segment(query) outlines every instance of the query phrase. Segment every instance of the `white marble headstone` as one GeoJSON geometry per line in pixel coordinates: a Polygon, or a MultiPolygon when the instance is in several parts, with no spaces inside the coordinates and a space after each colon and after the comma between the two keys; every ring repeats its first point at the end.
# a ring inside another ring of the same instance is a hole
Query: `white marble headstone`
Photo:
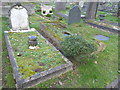
{"type": "Polygon", "coordinates": [[[22,6],[14,6],[10,11],[10,17],[12,28],[13,31],[24,30],[29,30],[29,24],[28,17],[28,13],[26,9],[27,8],[25,8],[22,6]]]}
{"type": "Polygon", "coordinates": [[[54,8],[52,6],[42,5],[41,8],[41,13],[42,15],[53,14],[52,8],[54,8]]]}

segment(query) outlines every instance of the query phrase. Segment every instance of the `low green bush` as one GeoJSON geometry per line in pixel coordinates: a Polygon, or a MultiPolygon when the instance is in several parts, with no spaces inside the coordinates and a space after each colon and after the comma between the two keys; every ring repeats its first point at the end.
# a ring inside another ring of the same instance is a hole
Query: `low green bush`
{"type": "Polygon", "coordinates": [[[63,18],[61,17],[59,17],[59,20],[63,20],[63,18]]]}
{"type": "Polygon", "coordinates": [[[51,17],[51,14],[47,14],[46,17],[51,17]]]}
{"type": "Polygon", "coordinates": [[[83,38],[79,35],[69,35],[71,36],[67,36],[61,43],[61,48],[65,56],[68,56],[76,58],[76,57],[79,58],[77,57],[81,58],[84,58],[92,55],[90,54],[98,49],[97,48],[94,44],[93,44],[89,42],[83,38]]]}

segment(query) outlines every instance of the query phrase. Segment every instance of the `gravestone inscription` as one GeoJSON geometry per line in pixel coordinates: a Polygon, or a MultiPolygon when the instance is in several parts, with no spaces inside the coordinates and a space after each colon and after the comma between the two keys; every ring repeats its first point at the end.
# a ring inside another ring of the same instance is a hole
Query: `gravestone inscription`
{"type": "Polygon", "coordinates": [[[68,24],[76,23],[79,23],[81,18],[81,12],[78,6],[75,6],[69,11],[68,24]]]}
{"type": "Polygon", "coordinates": [[[22,30],[29,30],[29,24],[28,17],[28,13],[27,9],[23,7],[20,3],[17,3],[17,4],[13,6],[10,10],[10,17],[12,28],[13,31],[22,30]]]}

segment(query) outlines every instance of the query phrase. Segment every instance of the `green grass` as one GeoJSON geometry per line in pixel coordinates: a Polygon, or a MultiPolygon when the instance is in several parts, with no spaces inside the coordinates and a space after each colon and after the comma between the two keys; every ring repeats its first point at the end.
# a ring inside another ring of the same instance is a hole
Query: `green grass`
{"type": "Polygon", "coordinates": [[[119,26],[116,26],[106,23],[99,21],[90,20],[86,21],[88,22],[100,25],[110,28],[117,29],[119,30],[119,26]]]}
{"type": "Polygon", "coordinates": [[[4,35],[4,31],[11,29],[8,27],[9,23],[8,18],[3,17],[3,18],[0,19],[2,21],[0,21],[2,24],[2,28],[0,28],[1,30],[0,29],[1,32],[0,33],[2,38],[1,43],[2,41],[2,72],[3,70],[2,74],[3,78],[2,79],[3,88],[15,88],[15,84],[13,76],[13,72],[11,64],[9,59],[6,45],[4,35]]]}
{"type": "MultiPolygon", "coordinates": [[[[80,23],[78,24],[72,24],[67,26],[67,28],[61,28],[57,29],[61,32],[63,31],[67,31],[73,34],[78,33],[83,37],[88,40],[94,42],[94,36],[97,34],[101,34],[110,37],[110,39],[106,41],[103,41],[107,46],[105,50],[96,55],[96,57],[90,58],[79,63],[73,60],[73,64],[75,65],[75,69],[72,71],[68,72],[64,74],[59,77],[49,80],[43,83],[37,85],[32,88],[47,88],[51,87],[62,88],[86,88],[84,87],[93,88],[102,88],[106,86],[116,79],[117,77],[118,79],[118,72],[117,74],[118,68],[118,37],[117,35],[102,31],[98,29],[92,27],[84,23],[80,23]],[[63,84],[64,85],[60,85],[59,82],[60,80],[63,84]],[[96,64],[93,62],[97,61],[98,63],[96,64]]],[[[12,70],[9,72],[5,69],[5,67],[11,66],[11,65],[8,58],[6,58],[8,54],[6,49],[3,51],[4,58],[3,56],[4,66],[4,72],[7,73],[5,74],[12,73],[12,70]]],[[[40,26],[37,24],[36,24],[40,18],[35,18],[37,16],[31,17],[31,22],[35,22],[29,26],[34,27],[38,30],[40,30],[40,26]]],[[[4,78],[5,85],[4,83],[4,87],[14,87],[14,83],[12,81],[10,85],[9,82],[5,79],[4,78]]],[[[4,30],[8,30],[10,29],[6,29],[8,25],[7,19],[5,19],[3,23],[4,25],[3,31],[4,30]]],[[[64,20],[60,23],[66,24],[68,22],[64,20]]],[[[5,44],[3,42],[4,48],[6,48],[5,44]]]]}
{"type": "Polygon", "coordinates": [[[107,16],[104,17],[104,21],[105,20],[109,22],[113,22],[118,23],[118,17],[112,16],[114,14],[109,13],[108,15],[107,12],[97,11],[97,14],[96,20],[99,20],[99,16],[98,15],[103,14],[107,16]]]}
{"type": "MultiPolygon", "coordinates": [[[[34,87],[46,87],[69,88],[76,88],[80,87],[81,88],[85,87],[92,88],[102,88],[106,86],[116,79],[118,74],[117,72],[118,68],[118,36],[114,34],[110,34],[110,33],[99,30],[100,29],[93,28],[90,26],[82,22],[78,24],[72,24],[67,26],[67,28],[56,28],[60,31],[58,32],[67,31],[73,34],[79,34],[86,39],[90,41],[95,42],[94,37],[95,35],[99,34],[104,35],[110,37],[110,40],[104,41],[103,41],[107,46],[105,50],[96,55],[96,58],[91,58],[87,60],[81,61],[83,62],[82,64],[78,64],[76,65],[77,62],[74,61],[74,63],[76,66],[75,70],[74,70],[63,75],[62,76],[55,79],[52,79],[36,86],[34,87]],[[58,81],[62,81],[65,84],[59,86],[58,81]],[[93,62],[97,61],[98,63],[96,64],[93,62]]],[[[64,20],[60,23],[66,23],[68,22],[64,20]]],[[[55,30],[54,29],[50,29],[53,30],[55,33],[55,30]]]]}
{"type": "Polygon", "coordinates": [[[33,32],[19,33],[15,33],[9,32],[8,35],[10,41],[13,48],[14,54],[15,57],[19,68],[19,70],[22,75],[21,75],[24,79],[33,75],[39,72],[47,70],[50,68],[53,68],[62,64],[66,64],[65,63],[64,59],[63,59],[61,54],[59,54],[59,51],[54,50],[52,46],[48,44],[47,44],[45,39],[40,37],[37,32],[33,32]],[[38,45],[36,45],[40,48],[35,50],[31,50],[27,47],[29,46],[28,43],[28,37],[30,36],[37,36],[38,45]],[[33,71],[37,69],[38,69],[41,71],[33,71]],[[17,56],[17,54],[21,54],[21,56],[17,56]],[[40,64],[45,64],[41,66],[40,64]]]}

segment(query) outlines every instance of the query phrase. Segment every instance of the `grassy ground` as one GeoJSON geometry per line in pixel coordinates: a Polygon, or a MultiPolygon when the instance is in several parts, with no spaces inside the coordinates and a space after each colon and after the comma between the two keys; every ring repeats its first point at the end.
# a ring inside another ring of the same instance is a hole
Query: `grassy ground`
{"type": "MultiPolygon", "coordinates": [[[[77,33],[81,34],[84,38],[88,40],[93,41],[95,35],[100,34],[110,37],[110,40],[106,41],[103,41],[107,46],[105,50],[102,52],[96,55],[96,57],[85,60],[80,63],[76,62],[73,59],[74,66],[75,64],[75,69],[72,71],[68,72],[64,74],[59,77],[52,79],[37,85],[33,87],[36,88],[47,88],[51,87],[64,88],[82,88],[86,87],[91,88],[102,88],[109,84],[117,78],[118,72],[117,74],[118,66],[118,36],[114,34],[111,34],[107,32],[104,32],[98,29],[92,27],[84,23],[78,23],[80,24],[76,24],[68,25],[67,28],[62,28],[58,30],[65,30],[74,34],[77,33]]],[[[3,39],[3,61],[4,67],[3,65],[4,75],[4,87],[14,87],[14,81],[12,75],[12,70],[9,58],[7,58],[8,54],[6,49],[4,37],[3,39]]],[[[41,19],[39,18],[32,18],[32,22],[35,22],[30,25],[31,27],[35,27],[37,30],[41,30],[39,29],[40,27],[38,23],[37,22],[41,19]]],[[[9,30],[8,26],[8,22],[7,19],[4,18],[3,25],[4,23],[3,31],[5,30],[9,30]]],[[[67,22],[63,20],[61,23],[65,23],[67,22]]]]}
{"type": "MultiPolygon", "coordinates": [[[[73,34],[78,33],[86,39],[90,41],[92,41],[96,38],[93,37],[98,34],[101,34],[110,37],[110,40],[106,41],[102,41],[107,45],[107,48],[102,52],[97,55],[96,58],[92,58],[84,61],[86,63],[76,64],[78,62],[74,62],[75,66],[76,66],[75,70],[72,71],[65,74],[58,78],[54,79],[52,79],[36,86],[34,87],[70,87],[76,88],[75,87],[81,87],[98,88],[96,87],[100,88],[104,87],[109,84],[115,79],[116,79],[118,74],[117,75],[118,55],[118,37],[117,35],[111,34],[107,32],[104,32],[100,30],[93,28],[92,27],[87,25],[84,23],[78,23],[80,24],[76,24],[68,25],[67,28],[60,28],[59,31],[67,31],[73,33],[73,34]],[[59,84],[60,80],[63,84],[61,85],[59,84]],[[97,61],[97,64],[95,64],[95,61],[97,61]],[[77,75],[76,76],[76,77],[73,76],[77,75]]],[[[61,23],[65,23],[67,22],[63,20],[61,23]]],[[[52,29],[53,31],[55,30],[53,29],[52,29]]],[[[83,60],[82,62],[84,62],[83,60]]]]}
{"type": "Polygon", "coordinates": [[[114,14],[105,12],[100,11],[97,11],[96,21],[97,20],[99,20],[99,15],[102,14],[107,16],[104,17],[104,21],[105,20],[109,22],[113,22],[118,23],[118,17],[112,15],[114,14]]]}
{"type": "MultiPolygon", "coordinates": [[[[2,87],[2,22],[0,22],[0,90],[2,87]]],[[[2,21],[2,18],[0,18],[0,21],[2,21]]]]}
{"type": "Polygon", "coordinates": [[[1,29],[2,33],[1,31],[2,37],[2,42],[1,40],[2,44],[2,74],[3,78],[2,85],[3,83],[3,88],[15,88],[15,83],[13,77],[13,72],[10,61],[8,55],[7,49],[4,36],[4,31],[11,29],[7,26],[9,26],[9,22],[7,18],[2,18],[2,22],[1,20],[2,24],[2,31],[1,29]]]}

